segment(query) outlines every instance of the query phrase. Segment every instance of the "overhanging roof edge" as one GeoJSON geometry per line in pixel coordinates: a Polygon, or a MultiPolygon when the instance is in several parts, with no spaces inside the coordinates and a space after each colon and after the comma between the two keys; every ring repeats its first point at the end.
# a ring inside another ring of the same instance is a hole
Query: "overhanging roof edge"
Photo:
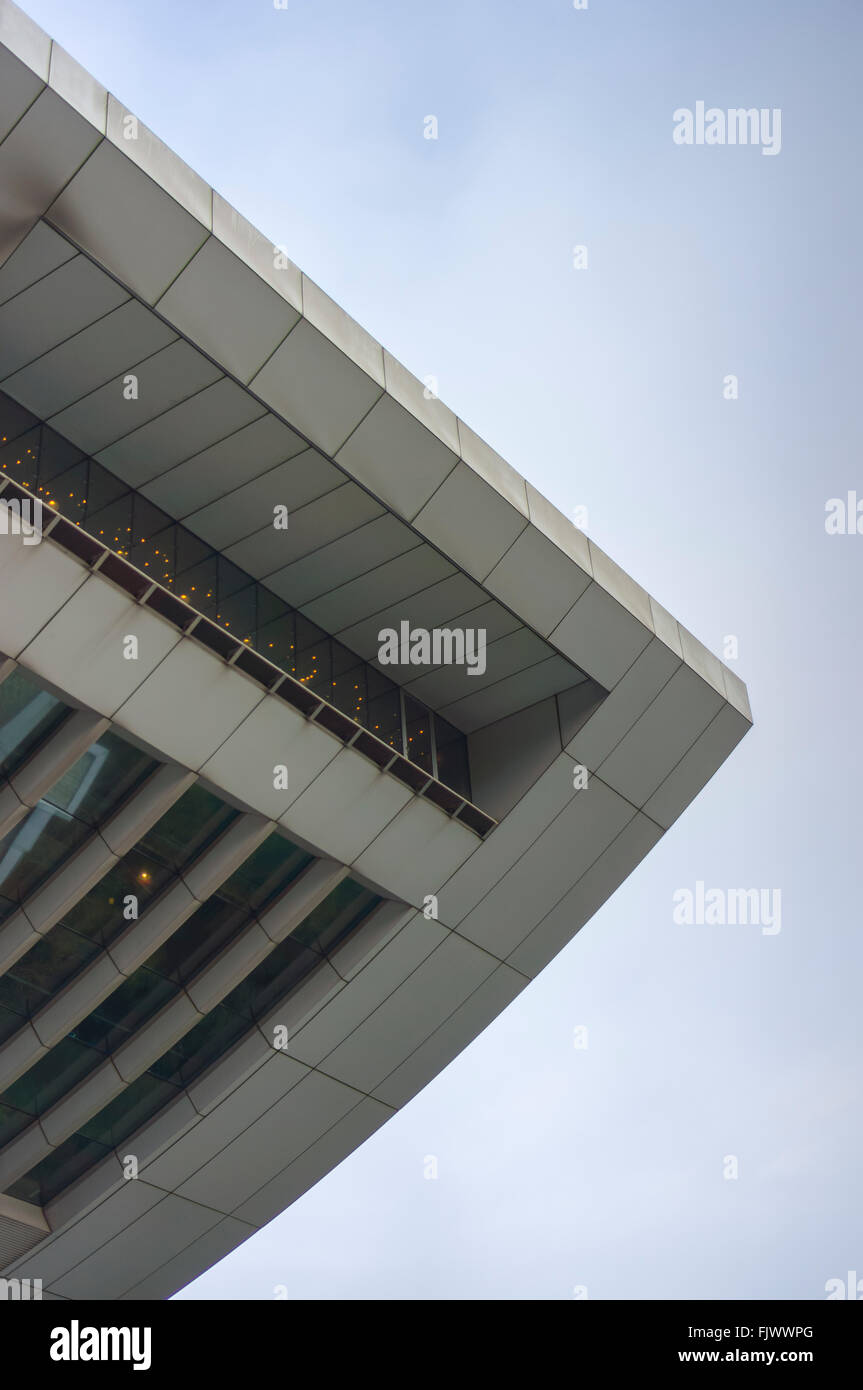
{"type": "MultiPolygon", "coordinates": [[[[530,535],[550,543],[589,582],[580,599],[595,585],[650,636],[658,638],[751,723],[746,685],[516,471],[437,398],[429,399],[424,386],[289,260],[276,270],[271,252],[278,250],[28,17],[10,0],[0,0],[0,49],[5,48],[32,74],[38,84],[16,119],[20,120],[44,91],[50,90],[91,128],[96,139],[81,168],[105,145],[116,151],[202,229],[195,255],[213,238],[298,315],[276,352],[302,323],[354,367],[375,391],[375,399],[333,451],[288,415],[283,417],[343,470],[421,533],[424,504],[410,517],[339,456],[365,416],[385,399],[405,411],[415,424],[453,457],[453,473],[460,464],[506,515],[523,522],[513,544],[530,535]],[[136,139],[125,138],[129,119],[135,122],[136,139]]],[[[583,648],[583,634],[574,640],[564,628],[568,612],[555,632],[538,634],[562,655],[604,683],[583,648]]],[[[174,278],[154,296],[143,294],[81,239],[69,238],[189,338],[187,331],[161,304],[174,282],[174,278]]],[[[487,583],[498,562],[484,575],[476,574],[430,534],[425,537],[473,580],[512,610],[527,627],[537,630],[511,597],[503,599],[487,583]]],[[[252,388],[276,415],[280,409],[255,382],[261,369],[242,385],[252,388]]],[[[30,225],[57,200],[58,188],[45,207],[30,216],[30,225]]],[[[5,260],[14,248],[0,238],[0,257],[5,260]]],[[[189,337],[212,357],[212,346],[189,337]]]]}

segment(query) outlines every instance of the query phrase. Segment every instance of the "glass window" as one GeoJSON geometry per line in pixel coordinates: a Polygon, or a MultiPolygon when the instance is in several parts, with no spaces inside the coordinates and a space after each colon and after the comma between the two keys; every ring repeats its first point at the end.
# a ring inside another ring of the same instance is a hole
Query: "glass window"
{"type": "Polygon", "coordinates": [[[432,717],[427,709],[411,697],[405,694],[404,698],[405,712],[405,725],[407,738],[406,757],[432,775],[433,770],[432,757],[432,717]]]}
{"type": "Polygon", "coordinates": [[[90,1047],[99,1049],[107,1055],[114,1052],[150,1021],[156,1013],[180,993],[177,985],[143,966],[137,970],[75,1028],[71,1036],[90,1047]]]}
{"type": "Polygon", "coordinates": [[[324,698],[328,698],[332,679],[332,660],[331,641],[323,631],[300,614],[296,614],[296,647],[294,664],[292,672],[295,678],[324,698]]]}
{"type": "Polygon", "coordinates": [[[32,1116],[13,1107],[0,1103],[0,1147],[11,1142],[32,1122],[32,1116]]]}
{"type": "Polygon", "coordinates": [[[215,619],[219,605],[217,584],[218,568],[216,556],[210,553],[205,559],[189,568],[179,577],[173,586],[175,595],[205,616],[215,619]]]}
{"type": "Polygon", "coordinates": [[[22,1022],[21,1015],[16,1011],[11,1010],[0,1004],[0,1044],[4,1043],[20,1029],[22,1022]]]}
{"type": "Polygon", "coordinates": [[[185,586],[185,576],[208,560],[214,557],[215,553],[211,547],[183,526],[175,525],[173,528],[175,532],[174,544],[175,548],[174,561],[175,593],[185,586]]]}
{"type": "Polygon", "coordinates": [[[437,761],[437,776],[439,780],[467,799],[471,798],[467,743],[463,733],[436,714],[434,720],[436,757],[437,761]]]}
{"type": "Polygon", "coordinates": [[[237,1011],[247,1017],[257,1018],[267,1013],[278,1000],[286,995],[320,960],[321,953],[352,930],[367,915],[380,899],[350,879],[344,879],[292,934],[278,945],[223,1001],[226,1008],[237,1011]]]}
{"type": "Polygon", "coordinates": [[[8,899],[22,901],[67,860],[92,832],[92,827],[110,816],[126,798],[156,767],[155,762],[128,743],[107,732],[73,765],[19,825],[0,840],[0,893],[8,899]]]}
{"type": "Polygon", "coordinates": [[[150,1068],[153,1074],[174,1084],[187,1086],[210,1065],[226,1054],[229,1050],[249,1030],[250,1020],[221,1004],[212,1010],[150,1068]]]}
{"type": "Polygon", "coordinates": [[[139,843],[139,848],[143,853],[152,855],[177,871],[202,853],[238,816],[236,811],[197,783],[189,788],[139,843]]]}
{"type": "Polygon", "coordinates": [[[131,503],[131,494],[128,485],[110,473],[93,459],[89,461],[89,471],[85,501],[85,509],[87,530],[91,529],[90,522],[92,518],[123,496],[128,496],[131,503]]]}
{"type": "Polygon", "coordinates": [[[26,898],[86,840],[91,832],[86,824],[42,801],[11,831],[0,842],[0,891],[7,898],[20,902],[26,898]]]}
{"type": "Polygon", "coordinates": [[[248,640],[252,645],[256,630],[256,585],[249,584],[245,588],[230,595],[220,601],[217,612],[214,616],[219,625],[240,641],[248,640]]]}
{"type": "Polygon", "coordinates": [[[38,473],[40,486],[51,491],[55,487],[59,497],[62,491],[58,482],[68,469],[85,457],[80,450],[48,426],[42,426],[39,453],[38,473]]]}
{"type": "Polygon", "coordinates": [[[112,733],[106,732],[73,765],[46,794],[44,799],[54,809],[65,813],[88,825],[95,826],[108,818],[157,767],[156,762],[132,744],[112,733]]]}
{"type": "MultiPolygon", "coordinates": [[[[233,818],[236,813],[208,793],[191,798],[178,816],[173,807],[144,840],[119,861],[76,905],[0,979],[0,1005],[15,1011],[19,1018],[32,1015],[88,965],[132,923],[130,898],[136,898],[137,918],[176,880],[176,869],[140,846],[147,845],[175,858],[177,830],[189,813],[200,812],[205,823],[201,828],[204,837],[233,818]]],[[[285,881],[311,859],[282,838],[285,849],[281,861],[285,881]]],[[[198,856],[200,836],[192,836],[184,849],[187,857],[177,868],[198,856]]],[[[268,883],[263,879],[256,891],[265,895],[268,883]]],[[[248,920],[248,908],[243,908],[242,916],[248,920]]]]}
{"type": "MultiPolygon", "coordinates": [[[[264,1014],[321,961],[319,951],[330,946],[361,922],[381,899],[354,881],[346,878],[304,922],[300,931],[279,944],[222,1003],[214,1008],[148,1070],[32,1170],[9,1189],[10,1195],[44,1205],[114,1148],[124,1142],[178,1093],[177,1087],[187,1085],[221,1057],[247,1032],[253,1018],[264,1014]],[[301,933],[316,949],[299,939],[301,933]]],[[[141,1011],[161,1007],[157,987],[141,977],[150,973],[145,967],[129,979],[88,1021],[93,1046],[85,1047],[78,1041],[78,1030],[52,1051],[0,1099],[0,1140],[6,1142],[27,1125],[30,1116],[44,1112],[58,1088],[60,1094],[101,1060],[104,1048],[116,1045],[117,1030],[140,1026],[141,1011]]]]}
{"type": "Polygon", "coordinates": [[[327,698],[334,705],[359,723],[365,724],[366,710],[366,664],[358,661],[356,655],[334,640],[332,644],[332,673],[331,688],[327,698]]]}
{"type": "Polygon", "coordinates": [[[131,542],[129,556],[133,564],[155,580],[168,586],[172,585],[176,572],[176,545],[178,528],[169,516],[138,493],[133,493],[131,542]]]}
{"type": "Polygon", "coordinates": [[[273,832],[226,881],[219,890],[221,895],[235,902],[247,905],[251,912],[261,912],[277,896],[312,862],[313,856],[299,848],[279,832],[273,832]]]}
{"type": "Polygon", "coordinates": [[[104,1059],[104,1052],[80,1042],[73,1033],[57,1044],[23,1075],[0,1095],[0,1102],[33,1117],[43,1114],[95,1069],[104,1059]]]}
{"type": "Polygon", "coordinates": [[[138,919],[175,876],[172,869],[154,856],[146,853],[140,847],[136,847],[120,861],[76,904],[64,916],[64,924],[76,933],[104,948],[117,938],[136,919],[129,914],[136,905],[138,919]],[[126,903],[133,896],[137,904],[126,903]]]}
{"type": "Polygon", "coordinates": [[[89,471],[89,461],[82,457],[78,462],[69,467],[54,482],[53,486],[58,510],[71,521],[79,524],[85,519],[89,471]]]}
{"type": "Polygon", "coordinates": [[[296,633],[295,628],[295,615],[282,603],[282,613],[274,613],[269,602],[262,603],[260,591],[258,595],[257,627],[254,645],[259,652],[287,672],[293,672],[296,633]]]}
{"type": "MultiPolygon", "coordinates": [[[[278,834],[272,835],[226,883],[227,892],[210,898],[154,955],[84,1018],[58,1047],[54,1049],[9,1091],[5,1099],[16,1108],[27,1109],[31,1087],[45,1085],[44,1072],[54,1072],[65,1081],[70,1077],[69,1067],[85,1067],[92,1059],[82,1059],[80,1045],[109,1054],[141,1028],[178,993],[180,983],[188,981],[249,924],[254,906],[267,902],[274,892],[281,892],[311,858],[278,834]]],[[[44,981],[38,978],[45,963],[54,974],[71,973],[92,958],[93,944],[82,939],[75,958],[75,932],[55,930],[19,963],[22,985],[39,980],[40,988],[22,989],[11,975],[4,981],[6,994],[0,988],[0,1002],[20,1012],[45,1002],[44,981]]]]}
{"type": "Polygon", "coordinates": [[[220,554],[217,554],[218,593],[220,601],[224,601],[227,597],[249,584],[250,576],[220,554]]]}
{"type": "Polygon", "coordinates": [[[262,911],[275,898],[281,895],[311,861],[313,857],[298,849],[280,835],[274,832],[226,882],[221,889],[196,911],[147,962],[148,968],[185,984],[198,973],[248,926],[254,914],[262,911]]]}
{"type": "Polygon", "coordinates": [[[187,983],[205,967],[220,951],[237,937],[250,922],[250,914],[246,907],[216,894],[211,897],[148,959],[147,967],[160,975],[182,984],[187,983]]]}
{"type": "Polygon", "coordinates": [[[99,945],[58,924],[10,968],[0,979],[0,1004],[20,1015],[19,1024],[50,1002],[51,998],[76,974],[92,962],[100,953],[99,945]]]}
{"type": "Polygon", "coordinates": [[[79,1134],[74,1134],[31,1172],[8,1189],[9,1195],[36,1205],[45,1205],[111,1152],[110,1147],[87,1139],[79,1134]]]}
{"type": "MultiPolygon", "coordinates": [[[[38,424],[37,419],[21,405],[4,395],[0,401],[2,408],[0,412],[0,446],[16,440],[23,434],[38,424]]],[[[0,447],[0,458],[6,458],[0,447]]]]}
{"type": "Polygon", "coordinates": [[[402,752],[403,746],[400,695],[398,687],[387,682],[385,688],[375,693],[373,678],[378,674],[370,669],[368,680],[368,700],[366,725],[370,731],[396,751],[402,752]]]}
{"type": "Polygon", "coordinates": [[[10,777],[59,726],[70,712],[66,705],[41,688],[17,666],[0,685],[0,773],[10,777]]]}
{"type": "Polygon", "coordinates": [[[314,950],[324,953],[329,952],[371,912],[381,901],[380,897],[351,878],[345,878],[313,912],[306,917],[292,935],[294,939],[314,950]]]}
{"type": "Polygon", "coordinates": [[[94,537],[119,554],[125,557],[129,556],[132,543],[132,506],[133,496],[131,492],[127,493],[88,513],[86,520],[87,529],[94,537]]]}
{"type": "MultiPolygon", "coordinates": [[[[264,586],[135,491],[129,489],[96,463],[0,393],[0,463],[7,473],[38,492],[44,500],[75,521],[165,587],[365,727],[430,773],[435,765],[430,746],[433,713],[415,701],[405,746],[397,687],[264,586]]],[[[452,739],[443,740],[437,775],[464,796],[467,783],[467,758],[465,737],[454,730],[452,739]]]]}
{"type": "Polygon", "coordinates": [[[158,1078],[151,1072],[145,1072],[131,1084],[83,1128],[78,1137],[107,1148],[119,1144],[160,1110],[163,1106],[176,1097],[178,1088],[158,1078]]]}
{"type": "MultiPolygon", "coordinates": [[[[0,442],[0,465],[0,470],[19,484],[28,488],[38,495],[38,458],[41,427],[37,425],[9,442],[0,442]]],[[[0,429],[0,441],[5,434],[5,429],[0,429]]],[[[3,414],[5,421],[5,408],[3,414]]]]}

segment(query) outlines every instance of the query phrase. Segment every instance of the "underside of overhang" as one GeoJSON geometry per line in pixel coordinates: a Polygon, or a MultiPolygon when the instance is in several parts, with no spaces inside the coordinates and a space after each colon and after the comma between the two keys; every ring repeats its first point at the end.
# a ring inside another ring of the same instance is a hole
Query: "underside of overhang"
{"type": "MultiPolygon", "coordinates": [[[[0,270],[0,388],[53,430],[365,660],[376,665],[383,629],[469,629],[484,633],[486,667],[386,665],[386,674],[464,731],[479,728],[583,682],[584,673],[394,513],[180,335],[41,219],[0,270]],[[288,530],[273,528],[275,507],[287,508],[288,530]]],[[[588,586],[589,578],[572,568],[566,584],[557,586],[560,609],[571,607],[588,586]]],[[[3,468],[13,478],[27,458],[11,453],[3,468]]],[[[485,518],[481,513],[472,519],[478,546],[482,546],[485,518]]]]}
{"type": "Polygon", "coordinates": [[[9,395],[35,405],[69,438],[259,576],[359,654],[373,658],[380,626],[395,615],[427,628],[485,620],[495,650],[487,676],[468,679],[464,672],[400,672],[463,729],[480,728],[587,676],[611,690],[654,635],[675,650],[749,717],[743,684],[318,287],[70,57],[6,0],[2,16],[0,135],[0,265],[5,277],[5,324],[13,340],[3,373],[9,395]],[[131,402],[117,389],[136,357],[149,381],[131,402]],[[294,534],[273,534],[271,507],[294,500],[294,534]]]}

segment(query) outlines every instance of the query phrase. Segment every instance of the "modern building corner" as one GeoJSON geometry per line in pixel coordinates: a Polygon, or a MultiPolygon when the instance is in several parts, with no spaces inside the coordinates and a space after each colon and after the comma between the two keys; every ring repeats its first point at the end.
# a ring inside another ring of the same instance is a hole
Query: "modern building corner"
{"type": "Polygon", "coordinates": [[[744,683],[397,361],[9,0],[0,2],[0,1276],[41,1280],[44,1299],[166,1299],[278,1215],[410,1101],[542,971],[657,844],[752,726],[744,683]],[[398,659],[381,660],[381,632],[392,632],[398,659]]]}

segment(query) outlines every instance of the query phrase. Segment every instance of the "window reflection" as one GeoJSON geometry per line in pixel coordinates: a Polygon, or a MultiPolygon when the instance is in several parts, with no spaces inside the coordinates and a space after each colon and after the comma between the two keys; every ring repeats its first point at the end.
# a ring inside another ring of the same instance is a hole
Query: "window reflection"
{"type": "MultiPolygon", "coordinates": [[[[321,952],[331,948],[363,922],[382,899],[352,879],[345,880],[219,1004],[103,1109],[9,1189],[10,1196],[44,1205],[130,1136],[246,1034],[253,1021],[262,1017],[321,961],[321,952]]],[[[136,972],[78,1028],[3,1094],[0,1104],[0,1144],[7,1143],[103,1061],[105,1056],[126,1039],[131,1019],[135,1028],[177,993],[180,985],[152,971],[153,957],[146,967],[136,972]]],[[[295,848],[283,840],[284,850],[266,841],[261,848],[273,861],[280,851],[283,865],[294,863],[295,848]]]]}
{"type": "Polygon", "coordinates": [[[0,685],[0,774],[10,777],[59,726],[70,712],[67,706],[50,694],[43,690],[17,666],[0,685]]]}
{"type": "Polygon", "coordinates": [[[91,835],[93,827],[110,816],[158,765],[152,759],[113,734],[105,733],[67,771],[22,822],[0,840],[0,895],[19,902],[26,898],[91,835]]]}

